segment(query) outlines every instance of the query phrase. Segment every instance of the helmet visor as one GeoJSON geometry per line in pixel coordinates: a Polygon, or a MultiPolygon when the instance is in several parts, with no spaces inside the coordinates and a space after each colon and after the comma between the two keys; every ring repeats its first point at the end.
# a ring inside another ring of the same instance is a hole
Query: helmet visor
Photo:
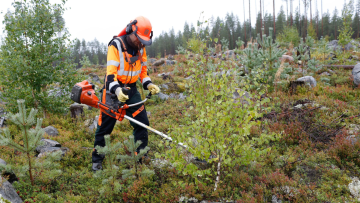
{"type": "Polygon", "coordinates": [[[152,39],[147,37],[142,37],[138,34],[135,34],[142,44],[146,46],[150,46],[152,43],[152,39]]]}

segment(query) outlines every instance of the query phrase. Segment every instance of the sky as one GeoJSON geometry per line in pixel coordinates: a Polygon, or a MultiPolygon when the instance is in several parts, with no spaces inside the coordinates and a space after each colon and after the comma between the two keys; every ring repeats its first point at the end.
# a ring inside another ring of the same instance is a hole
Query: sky
{"type": "MultiPolygon", "coordinates": [[[[71,35],[71,39],[84,39],[89,42],[96,39],[104,44],[111,40],[112,36],[117,35],[130,21],[138,16],[143,16],[148,18],[151,22],[155,37],[161,33],[170,31],[173,28],[175,32],[182,31],[185,23],[186,22],[195,26],[201,14],[202,19],[208,19],[212,16],[224,19],[227,13],[233,13],[238,16],[240,21],[244,21],[244,11],[243,6],[244,0],[183,0],[179,1],[159,0],[141,0],[131,1],[109,0],[68,0],[65,5],[67,9],[64,14],[66,26],[71,35]]],[[[2,23],[4,14],[9,9],[14,10],[11,4],[15,0],[0,0],[0,17],[1,27],[0,38],[4,36],[3,32],[4,26],[2,23]]],[[[341,9],[346,0],[323,0],[323,12],[329,10],[331,14],[335,7],[341,9]]],[[[260,0],[250,0],[251,6],[251,11],[252,25],[255,25],[256,12],[260,11],[260,0]]],[[[273,0],[263,0],[265,11],[273,13],[273,0]]],[[[275,0],[275,12],[279,13],[281,4],[283,6],[286,14],[286,2],[283,0],[275,0]]],[[[249,19],[249,1],[245,0],[245,18],[249,19]]],[[[294,10],[298,8],[300,0],[293,0],[294,10]]],[[[51,3],[58,3],[62,0],[50,0],[51,3]]],[[[314,13],[316,0],[312,0],[313,4],[313,13],[314,13]]],[[[317,0],[320,11],[321,0],[317,0]]],[[[302,3],[301,8],[302,13],[304,8],[302,3]]]]}

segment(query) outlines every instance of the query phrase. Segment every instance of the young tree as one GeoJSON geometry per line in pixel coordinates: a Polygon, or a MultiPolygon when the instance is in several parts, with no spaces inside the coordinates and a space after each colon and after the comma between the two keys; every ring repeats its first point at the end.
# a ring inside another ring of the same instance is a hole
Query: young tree
{"type": "Polygon", "coordinates": [[[350,10],[352,4],[352,0],[350,0],[350,2],[346,5],[345,6],[342,12],[342,21],[343,19],[342,27],[339,31],[339,43],[343,48],[345,52],[345,45],[346,45],[352,41],[351,37],[353,33],[351,25],[352,21],[352,13],[351,8],[350,10]]]}
{"type": "Polygon", "coordinates": [[[27,1],[16,1],[12,4],[15,10],[14,12],[6,14],[3,22],[5,26],[6,37],[0,49],[3,52],[0,73],[3,76],[1,82],[4,97],[8,102],[7,108],[11,111],[16,111],[16,99],[26,99],[26,105],[29,106],[42,109],[46,117],[46,110],[54,112],[64,111],[65,104],[71,102],[68,97],[55,98],[47,93],[52,85],[56,83],[63,91],[68,92],[77,79],[75,76],[75,66],[70,62],[71,51],[69,48],[70,43],[69,36],[62,21],[55,21],[63,14],[65,1],[60,4],[50,4],[48,0],[31,0],[27,1]],[[63,33],[57,36],[58,31],[63,33]]]}
{"type": "MultiPolygon", "coordinates": [[[[35,116],[38,110],[31,109],[31,110],[28,116],[26,115],[25,102],[24,100],[17,100],[18,105],[19,113],[10,115],[9,117],[12,122],[18,126],[21,131],[22,137],[22,144],[17,142],[19,136],[14,136],[10,134],[10,130],[7,128],[0,130],[0,146],[7,146],[11,148],[19,151],[26,154],[28,161],[28,167],[24,167],[28,170],[31,183],[34,187],[34,178],[32,174],[32,170],[34,169],[34,164],[32,163],[32,159],[31,153],[34,152],[37,147],[43,144],[41,139],[45,132],[41,127],[42,119],[35,119],[35,116]],[[36,127],[32,129],[32,127],[36,122],[36,127]]],[[[52,160],[59,160],[61,155],[61,151],[56,152],[48,157],[52,160]]],[[[49,162],[45,162],[44,166],[58,166],[55,163],[49,164],[49,162]]],[[[61,173],[59,171],[54,171],[53,175],[61,173]]],[[[39,161],[35,166],[39,166],[39,161]]]]}

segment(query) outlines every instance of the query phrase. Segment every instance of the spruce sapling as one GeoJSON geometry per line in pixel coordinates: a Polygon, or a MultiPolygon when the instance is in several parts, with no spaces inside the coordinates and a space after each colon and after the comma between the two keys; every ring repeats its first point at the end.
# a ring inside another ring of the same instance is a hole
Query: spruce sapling
{"type": "Polygon", "coordinates": [[[130,153],[130,155],[118,155],[117,158],[122,160],[121,161],[129,164],[132,168],[130,169],[125,169],[122,171],[123,175],[122,177],[123,179],[136,177],[134,178],[138,179],[140,177],[149,177],[153,175],[154,171],[147,168],[143,166],[141,167],[139,166],[139,162],[142,158],[150,149],[149,147],[145,147],[143,150],[142,148],[138,154],[135,150],[141,145],[141,141],[138,141],[135,143],[133,135],[130,135],[128,140],[125,140],[124,143],[130,153]]]}
{"type": "MultiPolygon", "coordinates": [[[[98,153],[101,154],[105,155],[106,159],[106,168],[97,171],[94,176],[96,177],[103,178],[102,185],[105,185],[110,182],[113,191],[120,191],[121,187],[120,183],[115,181],[119,167],[115,165],[116,159],[116,154],[119,149],[122,148],[122,144],[118,142],[119,143],[112,144],[110,140],[110,135],[106,135],[104,136],[105,140],[105,145],[104,147],[98,146],[95,147],[98,153]]],[[[103,186],[105,187],[100,188],[100,193],[104,193],[107,186],[103,186]]]]}
{"type": "MultiPolygon", "coordinates": [[[[38,118],[35,122],[35,117],[37,110],[31,108],[29,115],[26,115],[25,102],[24,100],[18,100],[19,113],[15,114],[10,114],[9,119],[11,121],[21,129],[22,135],[22,144],[15,143],[15,137],[11,135],[9,129],[5,128],[0,130],[0,146],[6,146],[10,147],[27,155],[28,163],[28,167],[24,167],[28,170],[32,186],[34,183],[34,178],[31,171],[35,168],[42,166],[46,168],[52,168],[55,164],[52,163],[52,161],[60,159],[61,150],[46,157],[48,161],[43,163],[37,162],[34,166],[32,163],[30,154],[39,146],[41,146],[43,143],[41,139],[45,132],[41,127],[42,119],[38,118]],[[36,123],[36,127],[31,129],[31,127],[36,123]]],[[[59,171],[52,171],[51,174],[54,175],[59,173],[59,171]]],[[[1,168],[6,170],[10,170],[9,166],[1,168]]]]}

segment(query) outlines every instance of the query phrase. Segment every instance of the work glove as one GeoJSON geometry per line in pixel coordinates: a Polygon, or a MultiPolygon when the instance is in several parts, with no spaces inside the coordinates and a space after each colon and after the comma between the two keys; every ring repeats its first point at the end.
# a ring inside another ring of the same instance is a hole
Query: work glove
{"type": "Polygon", "coordinates": [[[124,103],[125,101],[129,99],[128,95],[126,95],[122,92],[122,88],[120,87],[118,87],[115,92],[115,93],[117,96],[119,101],[124,103]]]}
{"type": "Polygon", "coordinates": [[[160,90],[158,86],[151,83],[148,85],[148,90],[150,91],[152,95],[154,95],[160,92],[160,90]]]}

